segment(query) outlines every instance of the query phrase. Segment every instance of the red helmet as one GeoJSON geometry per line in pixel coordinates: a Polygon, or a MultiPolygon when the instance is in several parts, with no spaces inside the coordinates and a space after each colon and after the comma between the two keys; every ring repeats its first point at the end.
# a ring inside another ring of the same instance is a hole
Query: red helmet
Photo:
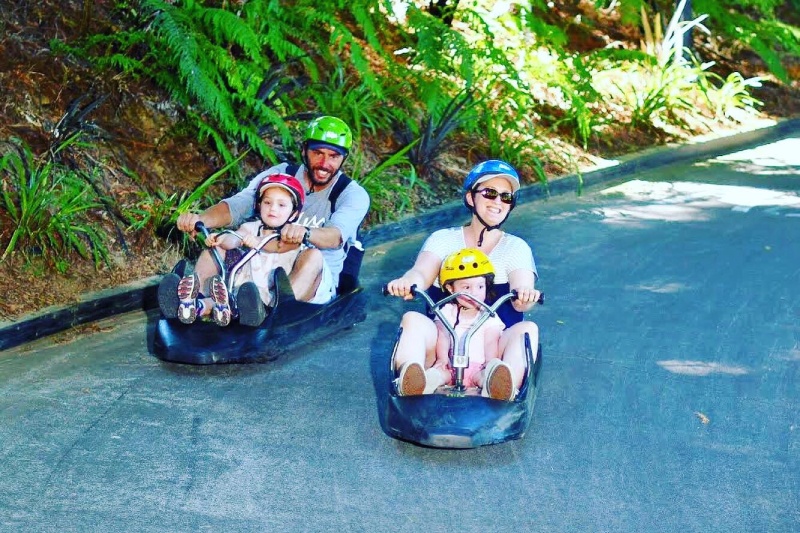
{"type": "Polygon", "coordinates": [[[255,203],[255,210],[258,211],[258,204],[265,190],[274,186],[280,187],[288,191],[292,196],[296,213],[301,211],[305,200],[305,192],[303,187],[299,180],[293,176],[282,173],[268,175],[262,179],[258,187],[255,203]]]}

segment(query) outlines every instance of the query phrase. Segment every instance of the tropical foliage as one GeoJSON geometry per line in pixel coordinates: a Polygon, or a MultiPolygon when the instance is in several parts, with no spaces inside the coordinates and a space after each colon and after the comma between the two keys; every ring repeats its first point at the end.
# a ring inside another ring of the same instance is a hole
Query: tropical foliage
{"type": "MultiPolygon", "coordinates": [[[[55,268],[62,272],[66,271],[71,257],[76,254],[99,264],[107,259],[108,252],[103,231],[91,219],[92,210],[102,207],[91,192],[91,187],[84,176],[54,161],[54,152],[37,158],[25,143],[18,139],[13,139],[12,149],[0,159],[0,175],[2,179],[2,207],[8,214],[14,226],[0,259],[5,260],[9,255],[17,252],[25,256],[32,254],[44,256],[55,268]]],[[[56,152],[66,146],[62,144],[56,152]]]]}
{"type": "MultiPolygon", "coordinates": [[[[448,179],[453,170],[444,157],[457,152],[466,166],[487,157],[503,158],[520,168],[527,181],[547,183],[544,160],[562,157],[551,143],[575,143],[587,150],[620,128],[647,132],[685,127],[690,116],[711,122],[729,120],[758,108],[759,102],[750,92],[761,80],[735,73],[722,77],[684,37],[693,31],[696,41],[727,38],[732,46],[749,49],[760,55],[778,81],[789,81],[783,59],[800,56],[800,29],[780,21],[781,9],[800,8],[800,0],[695,0],[690,14],[684,2],[635,0],[594,1],[594,7],[642,36],[638,50],[614,43],[582,50],[570,48],[569,23],[553,16],[553,5],[542,0],[496,2],[488,1],[437,3],[390,0],[272,1],[144,0],[134,3],[115,1],[115,30],[86,34],[80,39],[52,41],[52,52],[86,61],[116,77],[156,84],[168,94],[179,132],[190,132],[197,142],[219,155],[221,167],[192,191],[141,191],[135,201],[115,208],[132,232],[160,233],[180,211],[216,201],[220,192],[240,186],[244,178],[239,164],[244,156],[257,156],[264,165],[298,157],[297,142],[304,123],[313,116],[330,113],[346,120],[355,132],[357,147],[349,161],[351,174],[361,179],[373,197],[372,224],[417,210],[431,185],[448,179]]],[[[100,231],[86,216],[95,206],[116,200],[85,186],[87,181],[24,148],[17,148],[4,155],[3,208],[18,225],[14,232],[0,233],[5,252],[51,248],[58,254],[77,253],[101,261],[106,255],[100,231]],[[30,202],[32,193],[44,187],[63,205],[64,220],[48,222],[49,207],[30,202]]]]}

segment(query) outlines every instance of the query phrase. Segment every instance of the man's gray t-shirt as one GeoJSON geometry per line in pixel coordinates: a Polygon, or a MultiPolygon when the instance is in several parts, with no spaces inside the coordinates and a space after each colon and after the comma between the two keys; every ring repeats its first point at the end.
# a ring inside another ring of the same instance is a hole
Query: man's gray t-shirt
{"type": "MultiPolygon", "coordinates": [[[[336,210],[332,213],[329,199],[334,183],[342,176],[339,171],[329,187],[324,190],[306,194],[306,198],[298,223],[311,228],[328,227],[335,227],[340,230],[344,246],[336,249],[320,249],[337,285],[344,261],[347,249],[356,242],[358,228],[369,210],[370,198],[365,189],[355,181],[351,181],[340,194],[336,201],[336,210]]],[[[223,200],[228,204],[232,219],[231,226],[236,227],[255,216],[255,204],[257,188],[262,179],[268,175],[285,172],[289,163],[282,163],[261,172],[253,178],[247,187],[232,197],[223,200]]],[[[302,183],[304,179],[305,166],[300,166],[295,175],[302,183]]]]}

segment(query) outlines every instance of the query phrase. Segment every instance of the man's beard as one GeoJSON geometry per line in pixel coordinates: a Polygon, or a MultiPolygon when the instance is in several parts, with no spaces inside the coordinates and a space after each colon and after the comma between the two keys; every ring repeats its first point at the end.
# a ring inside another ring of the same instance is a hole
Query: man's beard
{"type": "Polygon", "coordinates": [[[330,182],[337,173],[338,169],[331,171],[328,175],[324,180],[320,180],[316,172],[318,170],[323,170],[327,171],[327,169],[320,167],[312,167],[309,177],[313,185],[322,186],[329,184],[330,182]]]}

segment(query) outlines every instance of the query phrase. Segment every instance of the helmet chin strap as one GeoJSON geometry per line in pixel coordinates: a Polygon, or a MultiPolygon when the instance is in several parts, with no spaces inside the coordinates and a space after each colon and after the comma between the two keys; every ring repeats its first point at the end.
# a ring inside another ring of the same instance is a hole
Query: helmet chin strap
{"type": "Polygon", "coordinates": [[[285,223],[275,227],[270,226],[262,222],[262,223],[259,229],[259,236],[261,235],[261,231],[265,229],[272,232],[279,233],[280,233],[281,229],[286,225],[285,223]]]}

